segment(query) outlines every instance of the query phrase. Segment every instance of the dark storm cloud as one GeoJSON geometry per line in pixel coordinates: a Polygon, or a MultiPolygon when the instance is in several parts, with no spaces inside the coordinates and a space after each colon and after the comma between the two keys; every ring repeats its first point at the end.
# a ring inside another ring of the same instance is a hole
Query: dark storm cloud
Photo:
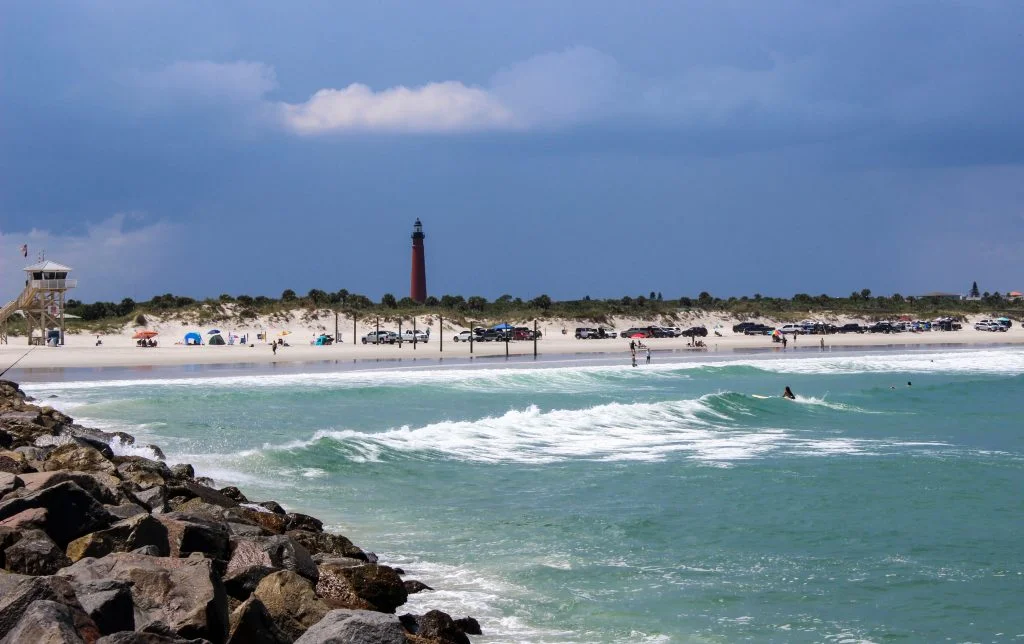
{"type": "MultiPolygon", "coordinates": [[[[128,3],[25,3],[8,9],[0,29],[0,57],[5,61],[0,99],[0,229],[11,244],[34,228],[54,238],[89,235],[118,212],[144,212],[150,220],[191,231],[168,241],[185,260],[155,279],[107,281],[110,298],[123,291],[266,292],[314,287],[401,293],[407,280],[408,226],[417,215],[428,225],[431,291],[611,296],[633,291],[763,293],[960,289],[971,280],[1005,281],[1005,247],[1022,241],[1018,179],[1024,140],[1017,113],[1021,100],[1022,5],[1006,2],[887,3],[537,3],[498,6],[473,2],[360,4],[183,3],[157,7],[128,3]],[[985,225],[970,225],[972,196],[985,204],[985,225]],[[928,269],[956,255],[959,269],[928,269]],[[516,270],[486,270],[497,263],[516,270]]],[[[96,246],[97,258],[79,257],[83,270],[101,266],[110,250],[96,246]]]]}

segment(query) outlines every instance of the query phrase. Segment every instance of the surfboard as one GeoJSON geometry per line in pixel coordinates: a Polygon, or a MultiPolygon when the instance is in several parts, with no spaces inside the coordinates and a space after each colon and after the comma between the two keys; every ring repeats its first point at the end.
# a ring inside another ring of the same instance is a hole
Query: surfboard
{"type": "Polygon", "coordinates": [[[759,394],[752,394],[750,395],[754,398],[763,399],[768,399],[773,397],[759,394]]]}

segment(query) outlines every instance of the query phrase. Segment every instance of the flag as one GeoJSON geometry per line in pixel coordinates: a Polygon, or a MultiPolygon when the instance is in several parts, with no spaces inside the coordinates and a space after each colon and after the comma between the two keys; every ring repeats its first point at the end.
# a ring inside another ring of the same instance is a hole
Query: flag
{"type": "Polygon", "coordinates": [[[23,255],[23,257],[27,258],[28,256],[28,248],[27,244],[23,244],[21,247],[21,251],[23,255]]]}

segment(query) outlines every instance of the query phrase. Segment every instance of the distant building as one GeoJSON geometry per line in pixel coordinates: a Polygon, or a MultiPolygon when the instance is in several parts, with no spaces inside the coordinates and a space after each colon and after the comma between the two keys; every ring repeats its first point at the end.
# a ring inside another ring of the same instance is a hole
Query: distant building
{"type": "Polygon", "coordinates": [[[412,235],[412,254],[411,273],[410,298],[419,303],[425,302],[427,295],[425,268],[425,258],[424,241],[425,237],[420,220],[417,218],[414,225],[414,231],[412,235]]]}
{"type": "Polygon", "coordinates": [[[1012,291],[1007,294],[1007,298],[1013,300],[1019,300],[1024,299],[1024,293],[1017,291],[1012,291]]]}

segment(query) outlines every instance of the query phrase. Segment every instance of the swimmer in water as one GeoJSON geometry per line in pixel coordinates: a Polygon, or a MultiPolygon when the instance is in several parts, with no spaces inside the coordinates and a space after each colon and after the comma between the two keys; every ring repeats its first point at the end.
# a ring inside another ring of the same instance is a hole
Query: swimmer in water
{"type": "Polygon", "coordinates": [[[795,396],[788,385],[787,387],[786,385],[784,393],[782,395],[783,398],[790,399],[795,399],[795,396]]]}

